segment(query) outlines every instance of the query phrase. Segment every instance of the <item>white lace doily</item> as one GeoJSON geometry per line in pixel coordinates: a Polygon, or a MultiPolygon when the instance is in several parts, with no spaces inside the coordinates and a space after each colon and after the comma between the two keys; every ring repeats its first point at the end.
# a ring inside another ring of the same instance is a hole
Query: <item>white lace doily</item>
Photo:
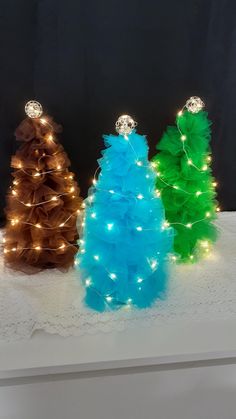
{"type": "Polygon", "coordinates": [[[217,222],[220,233],[219,239],[211,255],[205,260],[197,264],[172,266],[171,271],[169,290],[166,300],[157,302],[153,308],[146,310],[123,309],[119,311],[101,314],[91,311],[84,307],[82,302],[83,292],[77,273],[73,270],[65,274],[55,270],[49,270],[30,276],[15,273],[4,267],[2,256],[0,256],[0,340],[14,340],[22,338],[30,338],[33,332],[40,329],[50,333],[56,333],[63,336],[74,336],[87,333],[106,332],[113,330],[122,330],[133,325],[147,326],[155,321],[157,327],[160,322],[172,322],[178,319],[192,321],[216,319],[216,317],[223,319],[231,317],[236,319],[236,278],[235,274],[236,262],[236,253],[235,249],[236,237],[236,213],[221,213],[217,222]]]}

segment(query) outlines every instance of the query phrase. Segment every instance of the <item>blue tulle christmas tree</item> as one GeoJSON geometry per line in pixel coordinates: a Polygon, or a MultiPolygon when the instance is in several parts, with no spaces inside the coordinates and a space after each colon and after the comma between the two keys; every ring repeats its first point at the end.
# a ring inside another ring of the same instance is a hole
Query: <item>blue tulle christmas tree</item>
{"type": "Polygon", "coordinates": [[[83,238],[80,242],[80,251],[77,257],[77,265],[84,285],[86,289],[85,301],[88,306],[98,311],[113,309],[131,305],[141,308],[148,307],[158,298],[163,298],[167,284],[166,266],[167,254],[170,250],[172,243],[172,230],[165,227],[164,211],[161,200],[155,192],[155,174],[148,160],[148,147],[145,137],[137,134],[134,130],[135,122],[128,116],[123,116],[118,119],[116,126],[119,135],[112,135],[104,136],[106,149],[102,153],[102,158],[98,161],[101,171],[98,180],[94,180],[94,186],[90,188],[86,204],[83,238]]]}

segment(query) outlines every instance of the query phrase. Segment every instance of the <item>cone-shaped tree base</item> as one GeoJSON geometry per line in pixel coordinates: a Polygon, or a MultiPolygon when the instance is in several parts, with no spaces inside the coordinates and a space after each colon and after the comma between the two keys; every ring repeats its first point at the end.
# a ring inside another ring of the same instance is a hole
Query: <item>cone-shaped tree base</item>
{"type": "Polygon", "coordinates": [[[164,212],[161,200],[155,193],[155,173],[147,160],[148,148],[145,138],[133,132],[126,137],[122,135],[116,136],[105,136],[106,150],[102,151],[103,156],[99,161],[101,171],[97,183],[90,190],[86,205],[84,233],[81,243],[81,250],[78,256],[78,265],[86,293],[85,301],[88,306],[98,311],[113,310],[124,307],[134,306],[139,308],[150,307],[157,298],[163,298],[167,283],[166,268],[166,258],[172,244],[172,229],[163,230],[164,212]]]}
{"type": "Polygon", "coordinates": [[[177,116],[176,126],[169,126],[157,146],[158,153],[153,159],[153,164],[157,173],[156,187],[161,195],[165,208],[167,221],[175,228],[176,233],[174,241],[174,249],[176,253],[177,261],[184,262],[193,262],[209,252],[212,243],[216,240],[217,234],[216,228],[213,221],[216,217],[216,212],[217,204],[215,200],[215,182],[211,174],[210,163],[211,159],[209,146],[210,136],[210,123],[207,117],[207,113],[203,111],[194,114],[186,111],[177,116]]]}
{"type": "Polygon", "coordinates": [[[33,119],[27,118],[19,126],[16,131],[16,138],[22,143],[12,160],[13,174],[14,180],[7,196],[7,204],[6,211],[7,221],[4,250],[5,262],[15,269],[22,270],[28,273],[33,273],[41,269],[50,268],[57,268],[65,270],[72,266],[78,248],[77,243],[78,235],[76,227],[76,221],[81,202],[78,187],[73,178],[73,173],[69,172],[68,167],[70,163],[62,146],[57,142],[56,133],[60,131],[60,127],[54,123],[50,117],[33,119]]]}

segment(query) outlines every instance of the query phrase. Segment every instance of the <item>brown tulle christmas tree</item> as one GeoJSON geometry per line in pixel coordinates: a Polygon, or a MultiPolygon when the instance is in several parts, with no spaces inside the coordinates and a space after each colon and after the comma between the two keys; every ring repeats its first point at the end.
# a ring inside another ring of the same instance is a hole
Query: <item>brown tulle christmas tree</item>
{"type": "Polygon", "coordinates": [[[12,187],[8,190],[6,212],[7,222],[4,240],[4,250],[5,262],[12,267],[29,273],[48,268],[57,268],[65,270],[72,266],[77,249],[77,242],[78,236],[76,226],[77,217],[80,212],[81,200],[77,184],[73,178],[73,174],[68,169],[70,162],[61,144],[57,142],[56,134],[61,131],[61,127],[55,123],[51,117],[42,115],[42,107],[37,101],[31,101],[26,104],[25,110],[28,117],[21,122],[15,133],[16,139],[22,143],[16,153],[12,158],[11,166],[15,169],[12,174],[14,178],[12,187]]]}

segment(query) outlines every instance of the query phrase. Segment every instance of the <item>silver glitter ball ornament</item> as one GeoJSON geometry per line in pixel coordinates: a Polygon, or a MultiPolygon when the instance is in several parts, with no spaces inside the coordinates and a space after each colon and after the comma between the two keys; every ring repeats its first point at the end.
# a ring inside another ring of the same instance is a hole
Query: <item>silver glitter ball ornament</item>
{"type": "Polygon", "coordinates": [[[43,110],[42,106],[39,102],[32,100],[30,101],[28,101],[25,106],[25,112],[29,118],[40,118],[41,114],[42,116],[43,110]]]}
{"type": "Polygon", "coordinates": [[[115,127],[117,132],[122,135],[127,136],[125,135],[130,134],[137,125],[137,122],[132,119],[129,115],[121,115],[116,122],[115,127]]]}
{"type": "Polygon", "coordinates": [[[192,113],[197,113],[202,110],[205,105],[203,101],[198,97],[197,96],[193,96],[188,99],[185,106],[186,106],[187,110],[192,113]]]}

